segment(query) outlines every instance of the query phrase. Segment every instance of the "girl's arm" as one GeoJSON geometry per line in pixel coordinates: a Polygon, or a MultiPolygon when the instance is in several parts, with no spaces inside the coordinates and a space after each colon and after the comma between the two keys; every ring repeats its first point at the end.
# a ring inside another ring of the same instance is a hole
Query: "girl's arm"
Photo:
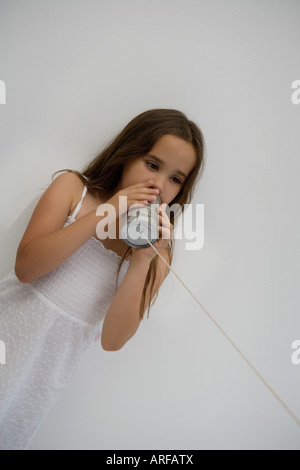
{"type": "MultiPolygon", "coordinates": [[[[96,209],[81,217],[69,226],[62,228],[68,216],[74,209],[79,201],[84,187],[82,181],[73,173],[69,172],[58,176],[44,193],[36,207],[17,251],[15,270],[16,275],[21,282],[28,283],[54,270],[65,261],[95,234],[97,225],[106,215],[99,216],[96,209]]],[[[116,208],[116,217],[119,217],[119,195],[125,195],[127,199],[127,208],[134,204],[150,201],[157,190],[151,187],[154,181],[150,180],[146,183],[140,183],[129,187],[115,194],[109,201],[116,208]]]]}
{"type": "Polygon", "coordinates": [[[62,228],[69,214],[79,201],[83,190],[83,184],[79,178],[73,173],[66,173],[57,177],[45,192],[36,207],[23,237],[19,245],[16,258],[15,269],[16,276],[23,283],[28,283],[52,271],[60,265],[94,235],[96,226],[102,217],[97,215],[95,210],[82,217],[72,224],[64,228],[62,228]]]}
{"type": "MultiPolygon", "coordinates": [[[[121,349],[125,344],[136,332],[140,324],[140,306],[144,284],[149,268],[150,260],[145,258],[132,257],[129,267],[123,280],[117,291],[107,312],[103,323],[101,339],[101,343],[104,350],[109,351],[116,351],[121,349]]],[[[153,291],[155,295],[163,282],[169,269],[159,257],[155,283],[153,291]]],[[[151,301],[149,287],[146,294],[146,307],[147,309],[151,301]]],[[[170,261],[168,258],[168,250],[164,249],[161,254],[169,264],[170,261]]]]}

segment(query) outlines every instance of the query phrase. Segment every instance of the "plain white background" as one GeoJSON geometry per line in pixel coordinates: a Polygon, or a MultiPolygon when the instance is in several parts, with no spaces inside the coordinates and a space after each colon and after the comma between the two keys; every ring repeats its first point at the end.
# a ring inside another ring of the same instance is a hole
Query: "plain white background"
{"type": "MultiPolygon", "coordinates": [[[[292,104],[292,81],[299,79],[300,4],[297,0],[46,0],[0,0],[0,79],[5,81],[7,89],[6,104],[0,106],[1,171],[0,176],[1,213],[0,224],[1,250],[1,277],[13,269],[16,249],[37,200],[50,182],[52,173],[63,168],[81,169],[137,114],[151,108],[175,108],[183,111],[201,127],[206,141],[206,170],[192,202],[205,205],[205,242],[202,250],[186,251],[183,241],[178,241],[173,268],[292,410],[300,417],[300,367],[292,364],[292,342],[300,338],[299,263],[299,193],[300,105],[292,104]]],[[[85,356],[71,384],[48,415],[32,444],[33,449],[300,449],[300,428],[246,364],[174,276],[170,274],[153,309],[149,320],[145,320],[136,336],[118,353],[106,353],[96,343],[85,356]]]]}

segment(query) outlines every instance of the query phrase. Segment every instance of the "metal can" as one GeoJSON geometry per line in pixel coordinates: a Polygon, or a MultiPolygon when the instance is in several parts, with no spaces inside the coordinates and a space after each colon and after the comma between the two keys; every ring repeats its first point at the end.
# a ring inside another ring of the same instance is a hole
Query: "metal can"
{"type": "Polygon", "coordinates": [[[158,194],[156,200],[149,202],[148,205],[141,207],[137,207],[133,206],[129,209],[128,214],[127,223],[125,223],[121,230],[121,238],[130,246],[134,248],[146,248],[150,246],[145,240],[144,235],[153,245],[159,238],[159,224],[158,209],[161,203],[161,199],[158,194]]]}

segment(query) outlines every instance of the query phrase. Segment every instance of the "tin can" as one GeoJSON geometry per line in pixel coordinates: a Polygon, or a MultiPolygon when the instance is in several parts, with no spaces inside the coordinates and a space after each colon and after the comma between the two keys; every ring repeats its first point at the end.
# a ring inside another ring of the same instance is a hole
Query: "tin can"
{"type": "Polygon", "coordinates": [[[125,223],[121,230],[121,238],[130,246],[134,248],[146,248],[150,246],[145,240],[144,235],[153,245],[159,238],[159,222],[158,209],[161,203],[161,199],[158,194],[156,200],[149,202],[148,205],[141,207],[133,207],[128,210],[127,223],[125,223]]]}

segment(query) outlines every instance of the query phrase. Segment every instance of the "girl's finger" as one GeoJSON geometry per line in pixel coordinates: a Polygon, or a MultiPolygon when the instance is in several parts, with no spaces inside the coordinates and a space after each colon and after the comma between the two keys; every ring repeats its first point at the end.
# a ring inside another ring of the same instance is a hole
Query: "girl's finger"
{"type": "Polygon", "coordinates": [[[146,201],[152,202],[156,200],[157,195],[152,192],[154,191],[148,191],[150,192],[143,191],[145,192],[134,192],[128,195],[127,198],[129,202],[134,201],[141,201],[148,200],[146,201]]]}
{"type": "Polygon", "coordinates": [[[172,229],[170,228],[160,226],[159,229],[160,235],[162,239],[171,240],[172,234],[172,229]]]}
{"type": "Polygon", "coordinates": [[[154,183],[153,180],[147,180],[145,181],[132,186],[133,187],[140,187],[144,186],[148,187],[148,186],[153,184],[154,183]]]}
{"type": "Polygon", "coordinates": [[[168,216],[166,215],[168,214],[159,214],[159,222],[164,226],[168,226],[172,225],[168,216]]]}
{"type": "Polygon", "coordinates": [[[159,210],[164,213],[166,213],[166,209],[168,205],[167,203],[163,203],[159,206],[159,210]]]}
{"type": "Polygon", "coordinates": [[[159,213],[159,217],[160,217],[165,220],[168,220],[170,223],[170,220],[166,212],[160,211],[159,213]]]}

